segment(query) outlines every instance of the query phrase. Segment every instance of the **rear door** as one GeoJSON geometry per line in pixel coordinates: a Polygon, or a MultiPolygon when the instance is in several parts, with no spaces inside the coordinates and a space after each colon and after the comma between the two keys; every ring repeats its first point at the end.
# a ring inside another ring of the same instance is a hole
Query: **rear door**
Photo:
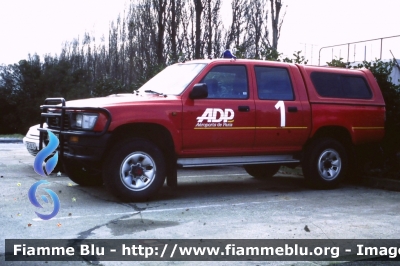
{"type": "Polygon", "coordinates": [[[309,105],[305,90],[304,84],[296,67],[292,65],[280,64],[272,64],[270,65],[254,65],[254,72],[256,83],[256,93],[255,97],[256,113],[255,149],[263,152],[272,153],[279,153],[290,152],[302,149],[302,145],[306,142],[310,129],[311,118],[309,105]]]}

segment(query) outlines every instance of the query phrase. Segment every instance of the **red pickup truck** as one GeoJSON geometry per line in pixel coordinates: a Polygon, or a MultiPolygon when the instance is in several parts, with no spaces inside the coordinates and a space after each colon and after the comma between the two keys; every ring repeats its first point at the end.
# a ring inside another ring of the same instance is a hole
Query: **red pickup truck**
{"type": "MultiPolygon", "coordinates": [[[[132,94],[117,94],[106,97],[69,101],[59,98],[48,98],[42,107],[42,123],[47,122],[48,128],[60,138],[59,156],[70,179],[81,185],[99,185],[104,183],[111,192],[124,200],[142,200],[154,195],[167,178],[167,185],[177,185],[177,167],[189,167],[235,165],[242,165],[251,176],[264,178],[273,176],[281,165],[302,165],[304,175],[308,183],[317,188],[333,188],[342,180],[353,166],[354,151],[359,145],[379,142],[384,135],[385,105],[380,89],[371,72],[365,69],[354,70],[293,64],[258,60],[215,59],[211,60],[197,60],[169,66],[132,94]]],[[[41,138],[45,137],[45,129],[41,129],[41,138]]]]}

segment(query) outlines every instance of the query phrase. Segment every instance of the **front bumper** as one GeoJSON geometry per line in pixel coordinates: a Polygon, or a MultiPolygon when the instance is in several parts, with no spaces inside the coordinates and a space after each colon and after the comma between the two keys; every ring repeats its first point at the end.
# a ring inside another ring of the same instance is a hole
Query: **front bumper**
{"type": "MultiPolygon", "coordinates": [[[[38,123],[37,125],[31,126],[23,139],[23,143],[31,155],[36,156],[39,151],[39,133],[38,129],[40,125],[38,123]]],[[[44,124],[43,127],[46,128],[47,128],[47,124],[44,124]]]]}
{"type": "Polygon", "coordinates": [[[59,140],[59,145],[57,149],[59,153],[59,160],[64,161],[64,160],[73,161],[82,164],[91,164],[100,162],[105,152],[108,141],[111,135],[108,131],[109,126],[111,122],[111,115],[109,111],[103,108],[85,107],[86,108],[78,107],[67,107],[63,98],[49,98],[45,100],[45,105],[41,105],[41,122],[39,130],[40,131],[39,150],[42,148],[42,142],[48,140],[47,131],[48,130],[55,134],[59,140]],[[70,128],[70,117],[73,112],[81,112],[86,111],[96,112],[104,114],[106,118],[106,122],[102,131],[101,132],[97,132],[85,130],[78,130],[70,128]],[[46,120],[52,122],[48,124],[48,128],[43,128],[42,126],[46,120]],[[52,102],[52,106],[48,104],[52,102]]]}
{"type": "Polygon", "coordinates": [[[23,139],[23,143],[27,149],[28,151],[32,156],[36,156],[39,151],[39,137],[35,138],[24,137],[23,139]]]}
{"type": "Polygon", "coordinates": [[[101,161],[105,153],[107,146],[108,141],[111,136],[110,132],[105,134],[97,137],[83,136],[79,136],[67,137],[68,139],[63,143],[67,144],[64,147],[64,152],[63,156],[65,159],[77,161],[83,161],[87,163],[93,162],[97,162],[101,161]]]}

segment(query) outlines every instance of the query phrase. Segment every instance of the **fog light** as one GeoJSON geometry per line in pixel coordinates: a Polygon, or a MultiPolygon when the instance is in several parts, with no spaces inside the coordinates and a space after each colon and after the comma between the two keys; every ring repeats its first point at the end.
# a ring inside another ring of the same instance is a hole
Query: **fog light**
{"type": "Polygon", "coordinates": [[[77,136],[70,136],[69,140],[71,141],[69,142],[79,142],[79,137],[77,136]]]}

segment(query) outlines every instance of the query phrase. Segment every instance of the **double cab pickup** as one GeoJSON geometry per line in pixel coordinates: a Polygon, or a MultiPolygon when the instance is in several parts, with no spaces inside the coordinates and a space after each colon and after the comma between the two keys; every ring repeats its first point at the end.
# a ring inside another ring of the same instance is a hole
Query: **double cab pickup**
{"type": "Polygon", "coordinates": [[[249,175],[259,178],[267,178],[276,174],[281,165],[301,165],[306,181],[312,186],[318,188],[332,188],[351,174],[356,162],[355,156],[357,147],[379,142],[384,135],[385,105],[379,86],[370,71],[365,69],[345,69],[313,66],[267,61],[239,59],[213,59],[190,61],[169,66],[131,94],[117,94],[106,97],[67,101],[62,98],[48,98],[42,106],[42,124],[46,122],[49,128],[40,129],[41,138],[46,138],[47,129],[60,137],[59,156],[70,179],[83,186],[104,184],[112,193],[126,201],[143,200],[153,196],[166,180],[168,185],[177,185],[177,168],[184,167],[242,165],[249,175]]]}

